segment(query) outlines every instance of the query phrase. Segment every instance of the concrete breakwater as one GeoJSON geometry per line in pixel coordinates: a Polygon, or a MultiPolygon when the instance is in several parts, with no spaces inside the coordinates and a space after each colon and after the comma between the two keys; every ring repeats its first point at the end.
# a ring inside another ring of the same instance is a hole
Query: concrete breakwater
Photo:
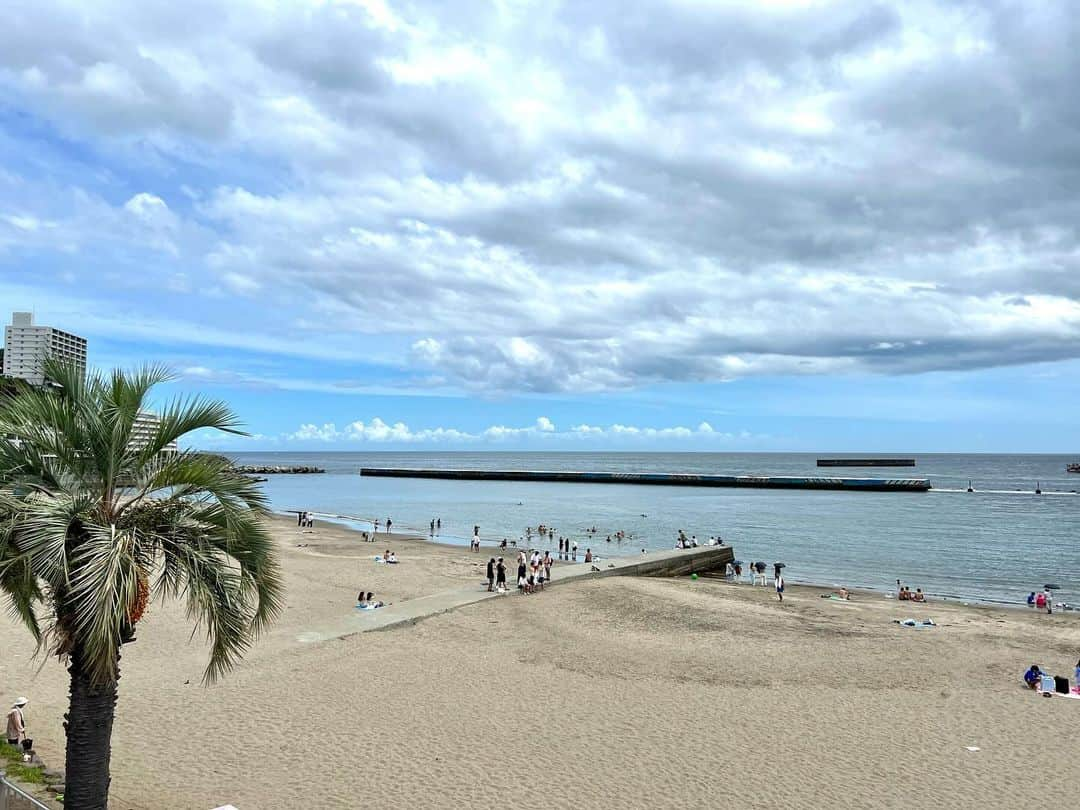
{"type": "Polygon", "coordinates": [[[917,464],[914,458],[850,458],[828,459],[823,458],[816,461],[818,467],[871,467],[878,466],[901,467],[913,467],[917,464]]]}
{"type": "Polygon", "coordinates": [[[927,479],[830,478],[812,477],[720,475],[668,473],[629,473],[498,470],[418,469],[362,467],[361,476],[463,480],[567,482],[702,487],[737,487],[771,489],[789,489],[867,491],[926,492],[932,487],[927,479]]]}
{"type": "Polygon", "coordinates": [[[236,472],[251,475],[284,474],[316,474],[325,473],[325,469],[312,466],[254,465],[240,465],[233,468],[236,472]]]}

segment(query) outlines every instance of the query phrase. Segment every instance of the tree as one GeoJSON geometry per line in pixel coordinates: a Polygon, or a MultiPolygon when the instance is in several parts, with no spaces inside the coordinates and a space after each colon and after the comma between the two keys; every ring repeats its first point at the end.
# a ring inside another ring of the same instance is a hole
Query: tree
{"type": "Polygon", "coordinates": [[[117,697],[121,646],[131,640],[150,596],[185,599],[188,615],[206,633],[211,649],[203,680],[210,683],[229,670],[281,609],[283,593],[274,546],[264,527],[265,501],[256,483],[233,472],[227,459],[186,451],[161,453],[172,441],[203,427],[239,434],[237,419],[224,404],[191,397],[168,404],[148,441],[131,442],[134,423],[152,388],[171,377],[158,367],[86,377],[72,366],[48,363],[47,373],[56,383],[52,390],[32,388],[0,400],[0,434],[17,440],[0,440],[0,589],[42,650],[61,656],[70,673],[70,699],[66,722],[66,806],[75,810],[107,809],[112,727],[117,697]]]}

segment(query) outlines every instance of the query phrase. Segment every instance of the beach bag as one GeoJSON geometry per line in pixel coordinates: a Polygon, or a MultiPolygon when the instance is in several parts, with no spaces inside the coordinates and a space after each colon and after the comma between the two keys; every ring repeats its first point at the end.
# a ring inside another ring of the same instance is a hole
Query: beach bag
{"type": "Polygon", "coordinates": [[[1055,691],[1060,694],[1070,694],[1070,689],[1069,680],[1067,677],[1059,676],[1055,676],[1054,680],[1055,682],[1055,691]]]}

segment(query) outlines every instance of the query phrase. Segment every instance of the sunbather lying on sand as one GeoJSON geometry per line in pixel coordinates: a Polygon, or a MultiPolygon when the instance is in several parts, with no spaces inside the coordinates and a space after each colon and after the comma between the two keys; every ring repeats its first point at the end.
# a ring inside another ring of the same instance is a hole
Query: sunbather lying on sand
{"type": "Polygon", "coordinates": [[[384,602],[375,600],[373,592],[361,592],[358,596],[358,601],[357,608],[362,609],[375,609],[383,606],[384,602]]]}

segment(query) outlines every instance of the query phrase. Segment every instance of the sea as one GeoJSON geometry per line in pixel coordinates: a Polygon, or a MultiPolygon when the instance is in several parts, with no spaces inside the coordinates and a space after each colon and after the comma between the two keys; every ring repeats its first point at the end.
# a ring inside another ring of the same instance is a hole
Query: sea
{"type": "MultiPolygon", "coordinates": [[[[263,487],[273,511],[305,510],[361,529],[392,518],[394,531],[429,535],[430,520],[441,519],[440,542],[467,544],[476,525],[485,544],[495,545],[504,538],[525,545],[527,530],[543,523],[601,558],[672,548],[680,530],[702,543],[719,534],[742,561],[784,562],[787,581],[895,592],[897,580],[936,597],[962,601],[1023,604],[1029,592],[1053,584],[1056,603],[1080,604],[1080,475],[1065,472],[1074,455],[889,454],[917,458],[915,468],[817,468],[815,459],[829,454],[785,453],[652,453],[488,452],[422,452],[230,453],[237,464],[318,466],[326,474],[269,476],[263,487]],[[933,487],[926,493],[731,489],[574,483],[465,481],[362,477],[362,466],[431,468],[594,471],[836,477],[927,478],[933,487]]],[[[555,550],[557,541],[541,542],[533,536],[532,546],[555,550]]]]}

